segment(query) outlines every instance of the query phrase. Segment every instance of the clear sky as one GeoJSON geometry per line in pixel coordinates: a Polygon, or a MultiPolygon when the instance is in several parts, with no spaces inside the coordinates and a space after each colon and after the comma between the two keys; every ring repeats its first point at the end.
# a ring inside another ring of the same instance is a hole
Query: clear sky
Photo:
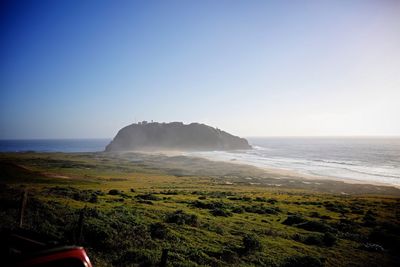
{"type": "Polygon", "coordinates": [[[120,128],[138,120],[202,122],[241,136],[400,135],[400,1],[393,0],[293,1],[216,0],[210,1],[95,1],[86,0],[38,1],[1,1],[0,20],[0,139],[29,138],[82,138],[113,137],[120,128]]]}

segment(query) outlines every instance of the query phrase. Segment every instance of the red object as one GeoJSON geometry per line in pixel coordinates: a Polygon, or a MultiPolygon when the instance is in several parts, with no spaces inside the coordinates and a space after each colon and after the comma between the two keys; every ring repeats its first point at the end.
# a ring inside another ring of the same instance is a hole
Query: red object
{"type": "Polygon", "coordinates": [[[28,230],[20,229],[11,230],[0,231],[0,265],[10,267],[93,267],[84,248],[80,246],[72,246],[62,245],[58,242],[28,230]]]}
{"type": "Polygon", "coordinates": [[[83,247],[69,246],[65,246],[51,249],[43,251],[30,255],[30,256],[15,263],[15,267],[32,267],[37,266],[56,267],[93,267],[83,247]]]}

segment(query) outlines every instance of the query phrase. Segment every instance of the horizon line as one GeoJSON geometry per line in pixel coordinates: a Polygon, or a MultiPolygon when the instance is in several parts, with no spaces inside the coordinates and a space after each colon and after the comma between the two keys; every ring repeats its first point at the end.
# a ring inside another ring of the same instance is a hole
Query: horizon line
{"type": "MultiPolygon", "coordinates": [[[[400,138],[400,135],[267,135],[263,136],[245,136],[241,138],[400,138]]],[[[111,140],[115,137],[51,137],[49,138],[0,138],[0,141],[31,141],[52,140],[111,140]]]]}

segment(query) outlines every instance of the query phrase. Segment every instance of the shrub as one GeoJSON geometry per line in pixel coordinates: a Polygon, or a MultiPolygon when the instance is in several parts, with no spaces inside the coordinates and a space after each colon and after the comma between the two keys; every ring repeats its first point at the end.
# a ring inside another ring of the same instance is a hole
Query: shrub
{"type": "Polygon", "coordinates": [[[322,261],[318,258],[311,256],[306,256],[300,255],[302,256],[294,256],[287,258],[283,265],[281,266],[286,267],[322,267],[323,265],[322,261]]]}
{"type": "Polygon", "coordinates": [[[277,214],[281,211],[279,207],[267,207],[260,205],[255,205],[253,206],[248,206],[244,208],[246,212],[254,213],[259,214],[277,214]]]}
{"type": "Polygon", "coordinates": [[[361,215],[365,213],[364,212],[363,208],[362,208],[358,206],[353,206],[350,208],[352,213],[355,214],[361,215]]]}
{"type": "Polygon", "coordinates": [[[359,229],[359,225],[355,222],[351,220],[345,219],[340,219],[340,220],[338,223],[332,224],[333,227],[338,230],[342,232],[346,232],[355,233],[359,229]]]}
{"type": "Polygon", "coordinates": [[[312,234],[305,237],[305,238],[298,234],[295,234],[292,238],[293,240],[304,243],[308,245],[325,246],[330,247],[334,245],[336,243],[337,239],[332,233],[325,233],[324,235],[318,234],[312,234]]]}
{"type": "Polygon", "coordinates": [[[295,225],[296,227],[310,231],[320,232],[324,233],[325,232],[334,232],[334,229],[328,225],[322,222],[316,221],[306,221],[306,222],[295,225]]]}
{"type": "Polygon", "coordinates": [[[365,226],[374,226],[376,224],[376,220],[375,215],[371,210],[368,210],[365,215],[364,214],[363,221],[365,226]]]}
{"type": "Polygon", "coordinates": [[[97,191],[91,190],[82,190],[72,187],[63,187],[58,186],[50,188],[49,187],[46,191],[50,194],[62,197],[73,199],[79,201],[87,201],[92,203],[96,203],[97,201],[97,195],[100,195],[102,192],[98,190],[97,191]]]}
{"type": "Polygon", "coordinates": [[[229,248],[223,248],[220,255],[221,259],[226,262],[233,263],[238,261],[238,257],[237,253],[233,251],[229,248]]]}
{"type": "Polygon", "coordinates": [[[133,249],[123,253],[119,258],[113,261],[113,265],[116,266],[156,266],[156,265],[159,260],[158,255],[155,255],[154,251],[143,249],[133,249]]]}
{"type": "Polygon", "coordinates": [[[196,215],[192,214],[188,214],[182,211],[182,210],[178,210],[173,213],[168,214],[166,217],[166,222],[169,223],[174,223],[180,225],[185,225],[185,224],[193,226],[197,226],[198,222],[198,219],[196,215]]]}
{"type": "Polygon", "coordinates": [[[115,189],[110,189],[112,190],[109,190],[108,194],[111,195],[121,195],[123,192],[119,190],[115,189]]]}
{"type": "Polygon", "coordinates": [[[227,199],[235,201],[240,200],[242,200],[242,197],[232,196],[231,197],[227,197],[227,199]]]}
{"type": "Polygon", "coordinates": [[[191,203],[192,206],[203,209],[227,209],[231,206],[223,202],[209,202],[211,203],[204,202],[197,200],[191,203]]]}
{"type": "Polygon", "coordinates": [[[93,194],[88,201],[91,203],[97,203],[98,202],[98,198],[96,194],[93,194]]]}
{"type": "Polygon", "coordinates": [[[155,201],[160,200],[160,198],[152,194],[141,194],[136,196],[135,197],[135,198],[143,200],[148,200],[155,201]]]}
{"type": "Polygon", "coordinates": [[[243,213],[244,211],[245,210],[241,207],[234,207],[232,210],[233,213],[243,213]]]}
{"type": "Polygon", "coordinates": [[[137,202],[143,204],[153,205],[153,202],[152,201],[139,199],[137,202]]]}
{"type": "Polygon", "coordinates": [[[255,235],[251,234],[248,234],[244,236],[242,241],[244,250],[246,253],[256,251],[261,250],[262,246],[260,241],[259,240],[255,235]]]}
{"type": "Polygon", "coordinates": [[[391,229],[379,227],[374,229],[371,232],[369,236],[369,241],[375,243],[376,243],[388,249],[400,250],[400,237],[397,235],[387,230],[391,229]]]}
{"type": "Polygon", "coordinates": [[[328,202],[324,202],[323,204],[327,210],[339,213],[347,213],[351,211],[346,207],[346,206],[341,203],[336,202],[334,203],[327,201],[328,202]]]}
{"type": "Polygon", "coordinates": [[[143,244],[148,244],[151,239],[147,227],[136,218],[132,212],[121,207],[106,213],[101,213],[96,217],[88,217],[85,219],[84,230],[84,240],[87,245],[102,251],[116,250],[121,251],[133,246],[143,246],[143,244]]]}
{"type": "Polygon", "coordinates": [[[335,245],[337,241],[337,239],[335,235],[331,233],[327,232],[329,233],[325,233],[323,237],[323,241],[324,245],[329,247],[335,245]]]}
{"type": "Polygon", "coordinates": [[[198,200],[194,201],[190,204],[193,206],[197,208],[206,209],[210,208],[209,207],[209,204],[206,203],[198,200]]]}
{"type": "Polygon", "coordinates": [[[307,221],[305,218],[300,215],[289,215],[282,223],[286,225],[290,225],[289,226],[296,224],[303,223],[307,221]]]}
{"type": "Polygon", "coordinates": [[[279,201],[273,198],[270,199],[268,199],[267,202],[271,204],[275,204],[279,201]]]}
{"type": "Polygon", "coordinates": [[[168,231],[167,227],[162,223],[155,223],[150,225],[150,233],[152,238],[161,239],[162,239],[166,238],[168,231]]]}
{"type": "Polygon", "coordinates": [[[212,215],[217,216],[221,216],[225,217],[232,216],[232,213],[226,210],[219,208],[214,208],[214,209],[210,211],[212,215]]]}
{"type": "Polygon", "coordinates": [[[200,249],[198,248],[189,248],[188,250],[187,257],[192,261],[193,261],[202,266],[210,266],[210,257],[200,249]]]}
{"type": "MultiPolygon", "coordinates": [[[[324,238],[320,235],[317,235],[313,234],[315,235],[310,235],[305,238],[303,242],[304,243],[309,245],[313,245],[322,246],[324,244],[323,239],[324,238]]],[[[301,239],[300,240],[301,242],[301,239]]]]}

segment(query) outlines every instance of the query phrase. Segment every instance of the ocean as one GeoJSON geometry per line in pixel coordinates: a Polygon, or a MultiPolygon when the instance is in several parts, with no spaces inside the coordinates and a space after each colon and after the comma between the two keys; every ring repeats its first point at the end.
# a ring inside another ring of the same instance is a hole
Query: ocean
{"type": "Polygon", "coordinates": [[[112,139],[36,139],[34,140],[0,140],[0,152],[24,152],[28,151],[43,152],[95,152],[104,151],[105,147],[112,139]]]}
{"type": "MultiPolygon", "coordinates": [[[[355,180],[363,182],[377,182],[392,185],[400,186],[400,138],[247,138],[254,149],[253,150],[224,152],[219,151],[205,152],[189,152],[183,154],[191,156],[198,156],[214,160],[243,163],[263,168],[273,168],[293,171],[303,174],[355,180]]],[[[40,152],[93,152],[104,151],[105,147],[112,139],[54,139],[52,140],[0,140],[0,151],[7,152],[35,151],[40,152]]]]}
{"type": "Polygon", "coordinates": [[[356,180],[361,182],[372,183],[376,182],[391,185],[400,186],[400,138],[313,138],[247,138],[254,149],[246,151],[224,152],[197,152],[189,154],[208,158],[214,160],[221,160],[248,164],[263,168],[273,168],[294,171],[302,174],[356,180]]]}

